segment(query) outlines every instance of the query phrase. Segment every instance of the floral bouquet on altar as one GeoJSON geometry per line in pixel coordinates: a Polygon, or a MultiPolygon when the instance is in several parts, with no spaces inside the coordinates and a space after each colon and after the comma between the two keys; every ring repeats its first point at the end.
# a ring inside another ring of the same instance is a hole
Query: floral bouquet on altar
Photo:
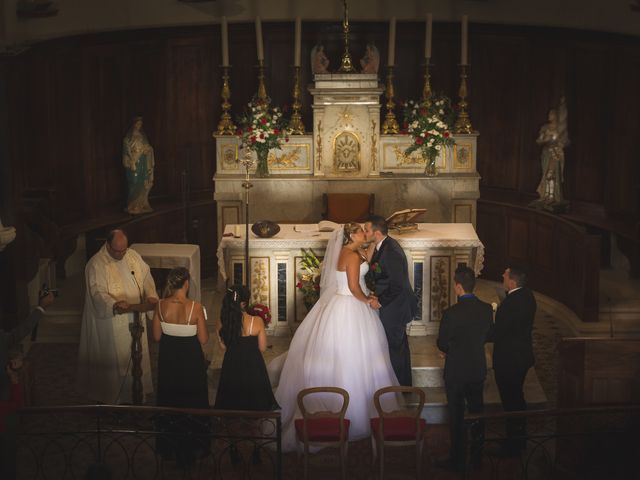
{"type": "Polygon", "coordinates": [[[301,249],[303,254],[301,261],[301,267],[302,271],[298,274],[298,282],[296,286],[301,292],[303,296],[303,301],[308,312],[318,300],[320,292],[320,281],[321,263],[314,251],[311,249],[301,249]]]}
{"type": "Polygon", "coordinates": [[[268,176],[268,154],[271,149],[279,149],[283,140],[287,143],[289,139],[285,130],[286,126],[286,122],[281,111],[278,107],[271,108],[268,102],[255,98],[249,104],[244,114],[238,119],[239,127],[236,134],[241,137],[241,142],[244,147],[256,152],[258,159],[256,170],[256,176],[268,176]]]}
{"type": "Polygon", "coordinates": [[[249,315],[258,316],[262,319],[266,328],[270,323],[272,319],[272,315],[271,315],[269,307],[263,304],[256,303],[251,305],[247,308],[247,312],[249,315]]]}
{"type": "Polygon", "coordinates": [[[419,149],[425,161],[425,175],[436,175],[435,163],[438,156],[443,147],[450,146],[456,144],[450,133],[455,121],[455,114],[449,98],[443,95],[432,97],[428,106],[412,100],[404,104],[404,118],[403,131],[413,137],[413,144],[404,151],[408,155],[419,149]]]}

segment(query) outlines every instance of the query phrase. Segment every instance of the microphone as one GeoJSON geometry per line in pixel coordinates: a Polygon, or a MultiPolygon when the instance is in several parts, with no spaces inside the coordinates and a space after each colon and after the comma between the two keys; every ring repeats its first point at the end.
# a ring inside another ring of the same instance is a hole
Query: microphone
{"type": "Polygon", "coordinates": [[[135,273],[132,269],[131,274],[133,279],[138,289],[139,295],[139,299],[141,304],[143,301],[143,293],[137,280],[135,274],[135,273]]]}

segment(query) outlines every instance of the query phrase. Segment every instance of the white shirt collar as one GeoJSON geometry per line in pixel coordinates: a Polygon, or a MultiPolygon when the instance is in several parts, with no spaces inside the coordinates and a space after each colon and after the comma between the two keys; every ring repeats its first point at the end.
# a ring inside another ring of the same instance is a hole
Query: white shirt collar
{"type": "Polygon", "coordinates": [[[388,236],[384,236],[376,245],[376,246],[375,250],[378,251],[381,247],[382,244],[387,237],[388,236]]]}
{"type": "Polygon", "coordinates": [[[510,294],[522,288],[523,287],[517,287],[513,289],[508,291],[508,294],[510,294]]]}

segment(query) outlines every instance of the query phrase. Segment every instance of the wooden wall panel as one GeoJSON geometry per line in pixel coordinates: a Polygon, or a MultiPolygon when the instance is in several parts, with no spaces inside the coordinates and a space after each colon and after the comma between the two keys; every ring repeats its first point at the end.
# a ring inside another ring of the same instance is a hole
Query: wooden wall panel
{"type": "Polygon", "coordinates": [[[571,74],[567,81],[566,91],[569,98],[569,130],[572,144],[567,150],[565,170],[566,174],[565,189],[567,197],[574,200],[603,204],[604,181],[607,179],[606,170],[610,137],[613,133],[610,127],[611,119],[611,103],[609,95],[594,94],[597,92],[610,92],[611,63],[609,57],[611,52],[599,45],[583,44],[571,45],[568,51],[569,70],[571,74]]]}
{"type": "Polygon", "coordinates": [[[83,83],[82,87],[83,113],[83,130],[90,141],[86,141],[85,173],[86,197],[89,215],[94,216],[103,212],[105,208],[123,209],[126,201],[126,182],[122,162],[122,139],[126,129],[122,128],[122,121],[125,116],[123,109],[125,101],[124,92],[124,78],[127,73],[125,66],[125,51],[122,46],[96,45],[83,49],[83,83]]]}
{"type": "Polygon", "coordinates": [[[478,205],[477,229],[479,238],[485,246],[485,267],[482,273],[485,278],[498,281],[505,268],[510,265],[515,265],[525,268],[529,275],[529,285],[536,290],[562,302],[571,309],[584,321],[597,321],[599,313],[598,303],[599,293],[599,237],[588,234],[581,228],[559,217],[532,209],[486,200],[479,200],[478,205]]]}
{"type": "Polygon", "coordinates": [[[512,215],[507,218],[506,233],[507,240],[506,243],[506,255],[510,263],[521,264],[526,262],[530,252],[529,237],[529,222],[526,215],[512,215]]]}
{"type": "Polygon", "coordinates": [[[519,164],[513,160],[519,158],[521,146],[522,92],[525,43],[522,38],[506,36],[486,36],[475,42],[471,52],[473,66],[470,73],[470,112],[473,125],[483,134],[478,145],[478,170],[482,172],[482,185],[497,186],[503,188],[518,189],[519,164]],[[510,122],[504,122],[504,118],[509,118],[510,122]],[[478,96],[482,94],[482,102],[478,96]]]}
{"type": "MultiPolygon", "coordinates": [[[[7,143],[1,147],[11,162],[10,178],[2,179],[2,187],[12,195],[3,196],[3,218],[19,218],[24,194],[36,190],[51,190],[55,224],[76,232],[81,225],[123,211],[126,188],[121,159],[121,142],[134,113],[145,116],[145,129],[156,152],[156,171],[151,203],[181,201],[184,170],[190,202],[212,198],[215,167],[213,133],[220,115],[220,39],[218,26],[198,26],[101,33],[48,40],[12,57],[2,57],[7,109],[2,123],[7,143]]],[[[470,25],[469,101],[472,124],[480,132],[478,163],[483,198],[525,203],[533,198],[540,175],[540,148],[535,142],[539,129],[563,93],[568,98],[571,144],[567,150],[566,187],[568,199],[597,205],[632,225],[640,219],[640,106],[640,38],[566,29],[479,24],[470,25]]],[[[418,20],[398,22],[395,71],[396,113],[401,120],[401,101],[421,97],[424,23],[418,20]]],[[[267,89],[275,104],[290,104],[293,49],[293,22],[268,22],[263,24],[267,89]]],[[[232,114],[240,114],[257,89],[254,25],[246,23],[229,25],[231,70],[232,114]]],[[[459,83],[459,24],[438,22],[433,29],[432,88],[456,99],[459,83]]],[[[309,68],[311,48],[319,41],[324,44],[334,71],[343,52],[340,22],[304,22],[302,53],[303,116],[307,129],[312,129],[311,97],[305,87],[313,81],[309,68]]],[[[381,54],[380,80],[386,80],[388,22],[352,22],[351,53],[357,66],[368,42],[375,42],[381,54]]],[[[487,250],[508,248],[504,219],[490,217],[501,233],[483,232],[493,239],[487,250]]],[[[541,260],[549,238],[530,226],[530,244],[541,260]]],[[[501,274],[497,261],[491,268],[501,274]]],[[[18,252],[31,251],[23,245],[18,252]]]]}

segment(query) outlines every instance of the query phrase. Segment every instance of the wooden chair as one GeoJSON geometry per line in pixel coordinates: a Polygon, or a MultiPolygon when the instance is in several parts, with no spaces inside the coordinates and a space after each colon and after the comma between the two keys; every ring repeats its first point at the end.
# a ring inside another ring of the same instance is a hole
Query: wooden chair
{"type": "Polygon", "coordinates": [[[420,417],[425,401],[425,392],[417,387],[391,386],[377,390],[374,395],[374,404],[379,416],[370,420],[372,436],[375,443],[374,462],[377,453],[380,465],[380,480],[384,479],[384,445],[397,446],[416,445],[416,478],[421,478],[421,467],[422,451],[426,426],[426,421],[420,417]],[[397,394],[400,393],[410,393],[419,396],[419,403],[414,407],[385,412],[381,406],[380,397],[385,394],[397,394]]]}
{"type": "Polygon", "coordinates": [[[304,447],[304,479],[308,479],[309,446],[325,446],[338,447],[340,451],[342,479],[346,479],[346,462],[350,421],[344,418],[349,404],[349,395],[346,390],[336,387],[316,387],[301,390],[298,394],[297,399],[298,406],[303,417],[302,419],[296,419],[294,423],[298,441],[302,442],[304,447]],[[305,395],[334,393],[342,396],[342,407],[337,411],[324,411],[310,412],[305,408],[304,401],[305,395]]]}
{"type": "Polygon", "coordinates": [[[323,193],[323,211],[322,215],[323,219],[332,221],[338,223],[344,223],[349,221],[364,222],[373,214],[375,195],[363,193],[323,193]]]}

